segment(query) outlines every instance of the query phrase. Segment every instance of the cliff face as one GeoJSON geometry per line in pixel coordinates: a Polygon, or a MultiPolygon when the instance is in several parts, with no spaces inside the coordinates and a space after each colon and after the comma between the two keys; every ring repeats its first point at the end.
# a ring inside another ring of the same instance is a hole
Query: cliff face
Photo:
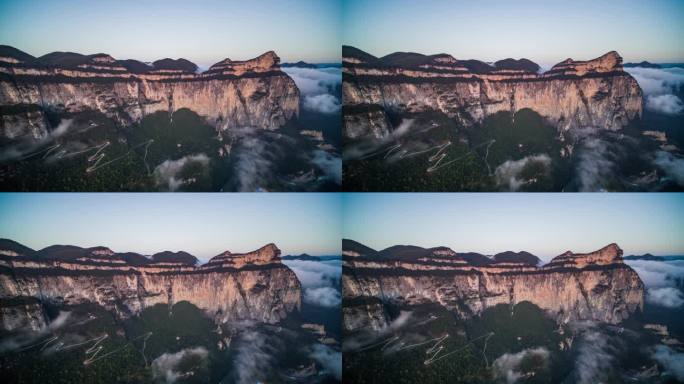
{"type": "Polygon", "coordinates": [[[292,79],[279,68],[279,56],[270,51],[254,59],[245,61],[233,61],[226,59],[214,65],[208,71],[198,74],[189,70],[197,66],[184,60],[175,61],[167,59],[156,62],[154,67],[133,60],[119,61],[105,54],[87,56],[65,53],[55,53],[36,59],[10,52],[6,48],[0,60],[0,137],[11,138],[26,137],[41,138],[48,134],[49,128],[43,112],[47,110],[64,113],[92,110],[101,112],[123,125],[129,125],[156,111],[172,112],[182,108],[188,108],[207,119],[209,123],[220,129],[245,126],[273,129],[278,128],[299,112],[299,91],[292,79]]]}
{"type": "Polygon", "coordinates": [[[473,60],[461,61],[445,54],[426,56],[417,54],[397,53],[379,59],[351,47],[343,49],[343,98],[346,111],[344,118],[344,133],[347,138],[382,137],[388,134],[386,117],[377,111],[408,112],[441,111],[466,126],[471,126],[482,122],[485,117],[500,111],[514,112],[526,108],[536,111],[560,130],[584,127],[617,130],[642,113],[642,92],[635,79],[622,69],[622,57],[613,51],[591,61],[565,60],[543,74],[533,72],[524,59],[519,62],[510,59],[499,62],[494,66],[473,60]]]}
{"type": "Polygon", "coordinates": [[[26,326],[37,329],[45,322],[40,303],[51,304],[76,304],[90,302],[99,304],[123,318],[139,313],[145,308],[159,303],[172,304],[186,300],[205,311],[218,322],[246,319],[269,323],[278,322],[290,312],[301,307],[301,286],[295,274],[280,262],[280,250],[272,243],[256,251],[234,255],[229,263],[223,263],[221,254],[200,267],[186,262],[132,262],[129,254],[108,253],[106,248],[92,248],[69,254],[61,253],[59,257],[41,257],[39,253],[26,255],[0,256],[0,321],[5,330],[26,326]]]}
{"type": "Polygon", "coordinates": [[[375,253],[371,252],[359,253],[358,247],[345,253],[343,268],[343,295],[350,308],[345,308],[345,316],[354,314],[360,318],[344,320],[346,330],[353,330],[361,326],[370,326],[376,329],[383,325],[383,313],[377,302],[408,305],[430,302],[440,304],[465,318],[482,313],[484,309],[500,304],[514,305],[523,301],[529,301],[538,306],[560,322],[575,320],[593,320],[610,323],[618,323],[643,308],[644,286],[637,273],[621,261],[622,250],[614,243],[598,251],[586,254],[575,254],[568,252],[555,258],[549,263],[541,267],[535,266],[523,259],[519,262],[509,258],[504,262],[476,263],[459,254],[434,254],[411,260],[398,260],[392,257],[382,257],[383,252],[375,253]]]}

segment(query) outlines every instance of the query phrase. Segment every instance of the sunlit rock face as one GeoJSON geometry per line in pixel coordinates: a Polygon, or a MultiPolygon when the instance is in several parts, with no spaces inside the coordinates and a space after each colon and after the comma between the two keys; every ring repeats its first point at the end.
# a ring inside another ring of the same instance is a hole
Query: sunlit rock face
{"type": "Polygon", "coordinates": [[[299,91],[292,79],[280,69],[278,56],[272,50],[252,60],[242,61],[223,60],[201,74],[191,70],[197,67],[188,61],[166,59],[155,62],[152,66],[133,60],[118,61],[108,55],[101,54],[86,56],[72,53],[56,52],[37,59],[6,46],[0,48],[0,84],[0,137],[12,139],[22,137],[46,137],[50,129],[44,111],[67,113],[93,110],[101,112],[123,125],[129,125],[139,121],[146,115],[159,111],[173,112],[185,107],[202,116],[219,129],[248,126],[274,130],[299,113],[299,91]]]}
{"type": "Polygon", "coordinates": [[[510,59],[501,61],[498,67],[474,60],[459,60],[444,54],[429,56],[407,53],[395,53],[379,59],[352,47],[344,47],[343,52],[343,98],[345,110],[344,135],[350,139],[384,136],[389,130],[380,128],[386,125],[386,116],[376,111],[383,110],[390,113],[441,111],[465,126],[481,124],[485,117],[501,111],[515,112],[525,108],[533,109],[561,131],[581,127],[595,127],[601,129],[618,130],[631,120],[641,116],[643,107],[642,92],[635,79],[622,69],[622,57],[615,52],[610,52],[598,58],[587,61],[564,60],[542,75],[530,69],[539,67],[525,58],[519,61],[510,59]]]}
{"type": "Polygon", "coordinates": [[[27,255],[8,256],[0,255],[0,322],[5,330],[23,327],[40,328],[44,323],[41,304],[65,305],[85,303],[96,303],[115,313],[121,319],[140,313],[145,308],[161,303],[171,305],[181,301],[188,301],[206,312],[218,322],[238,320],[251,320],[268,323],[275,323],[286,317],[289,312],[299,309],[301,304],[301,285],[293,271],[281,263],[279,249],[272,243],[255,251],[242,254],[225,253],[212,259],[206,264],[197,267],[192,260],[173,262],[158,262],[137,254],[117,254],[104,247],[86,248],[55,246],[27,255]],[[229,263],[221,262],[226,254],[232,255],[229,263]]]}
{"type": "Polygon", "coordinates": [[[344,323],[347,330],[353,330],[359,323],[379,327],[383,322],[377,320],[381,314],[369,299],[375,299],[385,303],[408,305],[424,303],[438,303],[465,318],[480,314],[487,308],[500,304],[514,305],[523,301],[529,301],[538,306],[559,322],[566,322],[574,320],[592,320],[609,323],[619,323],[636,312],[643,310],[644,286],[636,272],[623,262],[621,249],[614,243],[599,250],[585,254],[564,253],[545,265],[540,267],[530,262],[516,262],[509,257],[505,262],[475,258],[470,254],[449,253],[440,248],[425,250],[433,253],[415,258],[404,258],[400,260],[384,251],[359,252],[360,247],[350,247],[348,251],[356,256],[344,256],[343,271],[343,294],[346,302],[353,304],[343,312],[351,316],[370,316],[364,319],[345,319],[344,323]],[[431,250],[441,249],[440,254],[431,250]]]}

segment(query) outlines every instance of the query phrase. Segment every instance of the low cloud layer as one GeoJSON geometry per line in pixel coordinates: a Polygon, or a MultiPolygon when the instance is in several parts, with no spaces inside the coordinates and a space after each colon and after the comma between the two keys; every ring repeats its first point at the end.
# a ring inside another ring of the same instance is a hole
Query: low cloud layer
{"type": "Polygon", "coordinates": [[[202,153],[200,154],[186,156],[176,160],[167,160],[155,167],[153,174],[156,182],[157,186],[164,190],[175,191],[185,184],[192,182],[192,179],[184,179],[179,174],[185,166],[194,162],[201,164],[204,168],[208,165],[210,160],[207,155],[202,153]]]}
{"type": "Polygon", "coordinates": [[[303,107],[306,109],[322,113],[329,114],[335,113],[340,111],[341,106],[340,102],[337,97],[331,94],[318,94],[320,95],[305,96],[303,103],[303,107]]]}
{"type": "Polygon", "coordinates": [[[494,376],[498,381],[510,384],[516,383],[520,378],[528,376],[521,368],[521,363],[533,359],[537,360],[542,365],[547,365],[550,353],[545,347],[538,347],[536,348],[526,349],[517,353],[506,353],[497,358],[492,365],[494,376]]]}
{"type": "Polygon", "coordinates": [[[665,345],[657,345],[653,354],[653,358],[661,364],[664,368],[666,373],[670,374],[680,382],[684,382],[684,353],[677,352],[665,345]]]}
{"type": "Polygon", "coordinates": [[[637,81],[644,92],[645,99],[645,107],[651,111],[670,115],[682,113],[684,109],[683,101],[674,93],[679,89],[684,86],[684,68],[626,68],[625,70],[631,74],[637,81]]]}
{"type": "Polygon", "coordinates": [[[302,105],[305,109],[316,112],[327,114],[337,113],[340,111],[341,101],[336,94],[341,86],[342,79],[341,68],[336,67],[320,68],[302,68],[290,67],[283,69],[295,82],[302,96],[302,105]]]}
{"type": "Polygon", "coordinates": [[[511,191],[517,191],[523,186],[529,183],[529,180],[521,179],[521,174],[526,167],[534,163],[538,163],[547,168],[551,165],[551,160],[549,156],[545,154],[537,154],[518,160],[508,160],[497,167],[494,173],[495,178],[498,186],[511,191]]]}
{"type": "Polygon", "coordinates": [[[181,371],[179,368],[180,363],[187,359],[195,358],[193,359],[205,360],[208,355],[208,351],[203,347],[197,347],[193,348],[187,348],[175,353],[164,353],[153,361],[151,366],[154,380],[160,380],[165,383],[174,383],[181,378],[187,377],[190,373],[181,371]]]}
{"type": "Polygon", "coordinates": [[[631,266],[638,274],[646,286],[646,301],[651,304],[669,308],[677,308],[684,305],[684,294],[681,290],[682,281],[684,281],[684,261],[672,261],[666,262],[646,260],[627,260],[627,264],[631,266]]]}
{"type": "Polygon", "coordinates": [[[8,162],[22,159],[33,155],[40,156],[44,156],[47,152],[47,148],[39,149],[42,147],[60,137],[69,130],[73,123],[73,119],[63,119],[54,130],[51,131],[46,137],[39,139],[27,139],[8,147],[0,148],[0,162],[8,162]]]}
{"type": "Polygon", "coordinates": [[[339,185],[342,185],[342,161],[341,157],[319,149],[315,149],[312,154],[313,156],[311,160],[313,164],[317,166],[326,176],[331,181],[339,185]]]}
{"type": "Polygon", "coordinates": [[[669,178],[681,186],[684,186],[684,159],[675,157],[675,156],[668,152],[662,151],[657,151],[655,155],[654,163],[664,171],[668,178],[669,178]]]}
{"type": "Polygon", "coordinates": [[[338,380],[341,380],[342,376],[342,352],[336,351],[329,347],[321,344],[314,344],[310,357],[317,361],[323,368],[323,371],[333,376],[338,380]]]}
{"type": "Polygon", "coordinates": [[[303,299],[306,303],[327,307],[339,307],[341,303],[341,297],[340,292],[338,289],[331,287],[320,287],[316,288],[306,288],[304,292],[303,299]]]}
{"type": "Polygon", "coordinates": [[[574,330],[580,334],[577,340],[577,356],[575,360],[574,376],[578,384],[592,384],[606,381],[609,377],[616,364],[617,355],[622,347],[621,343],[619,338],[610,335],[600,330],[595,324],[588,322],[575,325],[579,328],[574,330]]]}
{"type": "Polygon", "coordinates": [[[647,290],[646,299],[647,302],[657,305],[670,308],[676,308],[681,306],[684,302],[684,295],[679,289],[672,287],[666,287],[664,288],[652,288],[647,290]]]}
{"type": "Polygon", "coordinates": [[[271,343],[266,335],[253,329],[246,329],[240,332],[237,344],[237,354],[234,359],[235,370],[234,371],[234,381],[239,384],[251,384],[261,382],[265,379],[265,375],[269,372],[274,365],[275,361],[273,356],[276,351],[276,347],[271,343]]]}
{"type": "Polygon", "coordinates": [[[341,265],[339,260],[322,262],[303,260],[288,260],[284,263],[294,271],[301,283],[303,288],[303,301],[309,304],[327,307],[338,307],[341,303],[341,292],[340,288],[341,270],[341,265]]]}

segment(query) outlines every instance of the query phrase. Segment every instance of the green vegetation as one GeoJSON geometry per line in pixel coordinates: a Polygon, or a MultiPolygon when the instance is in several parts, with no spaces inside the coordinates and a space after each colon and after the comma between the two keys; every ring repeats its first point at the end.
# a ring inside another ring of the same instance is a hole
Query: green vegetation
{"type": "Polygon", "coordinates": [[[548,364],[533,358],[523,360],[520,370],[525,371],[536,370],[534,375],[519,382],[532,383],[543,383],[560,382],[568,375],[570,368],[567,353],[559,350],[560,336],[554,321],[547,318],[539,308],[528,302],[523,302],[512,308],[506,305],[499,305],[485,310],[481,316],[463,321],[441,306],[432,304],[392,309],[396,312],[402,310],[412,311],[411,319],[407,326],[378,340],[375,347],[363,351],[346,354],[344,361],[345,382],[354,383],[490,383],[494,381],[491,365],[497,358],[505,353],[516,353],[528,348],[545,347],[551,352],[548,364]],[[436,341],[410,348],[406,346],[441,337],[448,335],[441,344],[436,341]],[[399,340],[388,344],[382,342],[398,335],[399,340]],[[435,354],[440,345],[442,350],[435,354]]]}
{"type": "Polygon", "coordinates": [[[486,118],[482,125],[466,129],[444,114],[433,112],[395,117],[395,121],[405,118],[415,120],[409,132],[395,141],[387,144],[379,150],[377,155],[361,160],[354,160],[344,163],[345,190],[376,191],[486,191],[499,189],[494,174],[496,167],[509,160],[519,160],[527,156],[545,154],[551,158],[551,169],[534,162],[525,167],[517,177],[521,179],[537,179],[534,183],[524,186],[524,190],[560,190],[567,176],[567,167],[560,159],[561,144],[555,129],[544,122],[540,115],[528,109],[516,112],[514,120],[509,112],[500,112],[486,118]],[[392,155],[385,157],[391,147],[398,144],[402,146],[394,154],[402,150],[414,155],[400,157],[392,155]],[[440,151],[440,145],[451,143],[440,151]],[[432,148],[424,152],[419,151],[432,148]]]}

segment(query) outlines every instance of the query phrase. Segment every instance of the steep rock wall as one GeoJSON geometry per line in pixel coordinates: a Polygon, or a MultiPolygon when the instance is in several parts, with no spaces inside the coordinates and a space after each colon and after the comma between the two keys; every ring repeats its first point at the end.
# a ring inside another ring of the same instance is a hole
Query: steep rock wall
{"type": "MultiPolygon", "coordinates": [[[[285,317],[290,312],[301,307],[301,285],[293,271],[279,261],[280,250],[272,243],[258,250],[240,255],[246,259],[237,268],[209,263],[203,266],[185,266],[166,263],[134,266],[129,264],[109,263],[106,258],[92,259],[79,259],[67,261],[37,260],[21,256],[0,257],[0,299],[8,302],[12,300],[33,298],[45,303],[64,305],[90,302],[99,304],[123,318],[140,313],[143,309],[160,303],[172,305],[181,301],[188,301],[206,312],[218,322],[246,319],[274,324],[285,317]]],[[[20,325],[40,326],[39,322],[11,318],[17,316],[17,310],[3,309],[0,313],[2,325],[7,329],[20,325]]],[[[31,317],[41,317],[33,313],[31,317]]]]}
{"type": "Polygon", "coordinates": [[[369,137],[381,137],[388,134],[388,129],[377,129],[386,125],[381,114],[369,112],[368,106],[378,107],[391,112],[411,112],[440,111],[457,120],[466,127],[482,123],[485,117],[501,111],[515,112],[528,107],[541,115],[560,130],[584,127],[617,130],[624,126],[631,120],[641,116],[643,107],[642,92],[635,79],[622,69],[622,58],[615,52],[610,52],[598,58],[587,62],[568,59],[542,74],[521,70],[494,69],[490,71],[480,72],[467,68],[456,59],[432,56],[426,64],[407,66],[388,65],[372,60],[362,60],[357,57],[345,57],[343,64],[343,102],[348,112],[344,118],[344,135],[350,139],[369,137]]]}
{"type": "MultiPolygon", "coordinates": [[[[643,308],[644,285],[635,271],[621,261],[622,252],[614,243],[600,250],[587,254],[564,254],[542,267],[516,266],[469,266],[454,264],[437,263],[433,266],[423,263],[370,260],[370,256],[345,257],[343,275],[343,294],[346,301],[351,303],[355,300],[365,306],[356,313],[372,308],[373,317],[378,318],[376,307],[361,299],[375,298],[383,302],[408,305],[429,302],[440,304],[466,318],[480,314],[487,308],[500,304],[514,305],[523,301],[529,301],[543,309],[559,322],[575,320],[594,320],[609,323],[618,323],[643,308]],[[387,263],[393,263],[391,268],[379,267],[387,263]],[[565,263],[569,258],[575,263],[565,263]]],[[[382,324],[374,319],[373,321],[345,320],[345,324],[382,324]]]]}

